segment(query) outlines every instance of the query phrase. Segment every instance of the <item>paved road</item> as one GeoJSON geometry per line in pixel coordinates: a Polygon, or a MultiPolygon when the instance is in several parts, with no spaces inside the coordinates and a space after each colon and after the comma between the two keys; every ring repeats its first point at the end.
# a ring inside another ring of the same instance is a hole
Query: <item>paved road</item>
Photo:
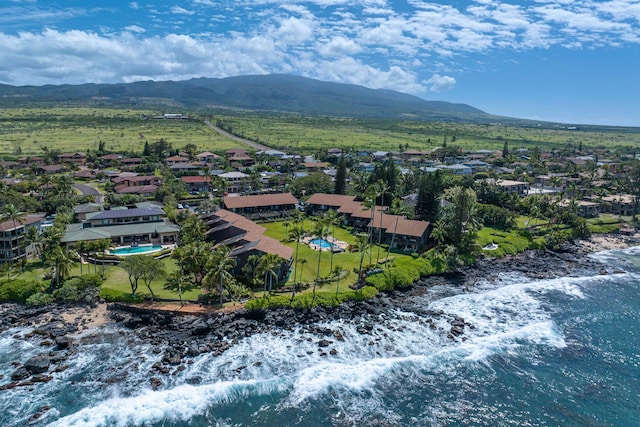
{"type": "Polygon", "coordinates": [[[214,125],[208,120],[204,120],[205,124],[220,134],[228,138],[233,140],[247,145],[259,151],[266,150],[270,149],[270,147],[265,146],[255,142],[239,137],[228,132],[214,125]]]}
{"type": "Polygon", "coordinates": [[[103,196],[100,192],[99,190],[92,186],[85,184],[77,184],[77,183],[73,186],[84,195],[94,195],[94,199],[96,203],[102,203],[103,201],[103,196]]]}

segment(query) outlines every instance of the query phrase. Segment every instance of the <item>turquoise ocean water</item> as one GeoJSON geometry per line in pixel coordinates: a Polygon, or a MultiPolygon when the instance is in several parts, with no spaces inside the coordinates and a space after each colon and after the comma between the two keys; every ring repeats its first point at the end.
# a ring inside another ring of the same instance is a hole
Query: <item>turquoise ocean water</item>
{"type": "MultiPolygon", "coordinates": [[[[347,320],[326,322],[324,328],[342,331],[344,342],[302,329],[255,335],[240,342],[218,358],[203,354],[166,377],[149,372],[161,356],[124,329],[110,328],[85,332],[79,339],[79,352],[67,361],[69,368],[47,383],[0,392],[0,426],[20,426],[44,404],[52,407],[34,426],[414,426],[640,426],[640,248],[596,253],[617,274],[599,274],[534,281],[512,273],[478,285],[468,292],[444,286],[433,287],[421,298],[424,307],[445,312],[433,321],[399,310],[381,315],[373,329],[364,335],[358,323],[347,320]],[[447,338],[453,316],[463,317],[473,328],[465,327],[465,340],[447,338]],[[157,376],[164,384],[153,392],[149,378],[157,376]],[[318,348],[319,339],[332,340],[328,347],[318,348]]],[[[43,350],[37,343],[18,338],[30,330],[19,328],[0,333],[0,384],[8,384],[13,361],[22,362],[43,350]]]]}

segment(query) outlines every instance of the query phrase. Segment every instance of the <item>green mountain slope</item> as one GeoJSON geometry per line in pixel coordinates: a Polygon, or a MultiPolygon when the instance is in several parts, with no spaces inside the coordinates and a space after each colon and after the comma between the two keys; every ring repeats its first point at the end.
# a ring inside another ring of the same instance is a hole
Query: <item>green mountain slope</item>
{"type": "Polygon", "coordinates": [[[430,119],[471,122],[492,120],[496,118],[468,105],[426,100],[411,95],[389,90],[376,90],[354,85],[325,82],[292,75],[255,75],[220,79],[200,78],[183,81],[146,81],[123,84],[100,84],[25,86],[19,87],[0,85],[0,105],[7,106],[25,105],[30,103],[65,102],[90,102],[111,105],[159,105],[188,108],[232,108],[256,111],[296,113],[308,115],[430,119]]]}

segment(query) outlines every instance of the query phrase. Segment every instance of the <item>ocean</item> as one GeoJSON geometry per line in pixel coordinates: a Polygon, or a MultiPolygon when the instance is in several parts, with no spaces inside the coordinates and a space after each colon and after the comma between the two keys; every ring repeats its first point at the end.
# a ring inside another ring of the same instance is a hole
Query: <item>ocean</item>
{"type": "MultiPolygon", "coordinates": [[[[439,285],[428,289],[419,302],[426,309],[444,313],[432,318],[398,310],[382,313],[371,329],[347,319],[322,323],[319,330],[340,331],[341,335],[323,335],[305,328],[252,335],[238,342],[221,356],[200,355],[166,375],[153,372],[153,366],[163,355],[128,331],[113,326],[83,332],[78,339],[79,351],[65,362],[69,367],[46,383],[0,391],[0,426],[22,426],[45,405],[51,408],[30,425],[39,426],[387,426],[640,426],[640,248],[599,252],[591,256],[607,264],[610,275],[588,274],[544,280],[531,280],[517,273],[504,274],[468,289],[439,285]],[[465,318],[464,334],[451,337],[451,318],[465,318]],[[152,376],[163,382],[155,391],[151,386],[152,376]]],[[[36,341],[22,338],[30,329],[16,328],[0,333],[0,385],[9,383],[15,360],[22,363],[30,357],[47,350],[36,341]]]]}

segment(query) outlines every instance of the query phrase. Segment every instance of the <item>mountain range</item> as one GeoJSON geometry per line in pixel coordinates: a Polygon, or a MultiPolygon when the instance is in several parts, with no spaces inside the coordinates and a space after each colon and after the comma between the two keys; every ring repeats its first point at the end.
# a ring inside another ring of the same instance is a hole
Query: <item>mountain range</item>
{"type": "Polygon", "coordinates": [[[109,106],[158,106],[181,109],[237,109],[258,112],[281,113],[295,113],[303,115],[319,115],[361,118],[377,118],[433,120],[479,123],[515,121],[519,120],[491,115],[469,105],[437,101],[430,101],[411,95],[391,90],[373,89],[355,85],[326,82],[297,76],[276,74],[232,77],[226,78],[198,78],[182,81],[142,81],[130,83],[28,86],[18,86],[0,85],[0,106],[23,106],[36,103],[88,103],[109,106]]]}

